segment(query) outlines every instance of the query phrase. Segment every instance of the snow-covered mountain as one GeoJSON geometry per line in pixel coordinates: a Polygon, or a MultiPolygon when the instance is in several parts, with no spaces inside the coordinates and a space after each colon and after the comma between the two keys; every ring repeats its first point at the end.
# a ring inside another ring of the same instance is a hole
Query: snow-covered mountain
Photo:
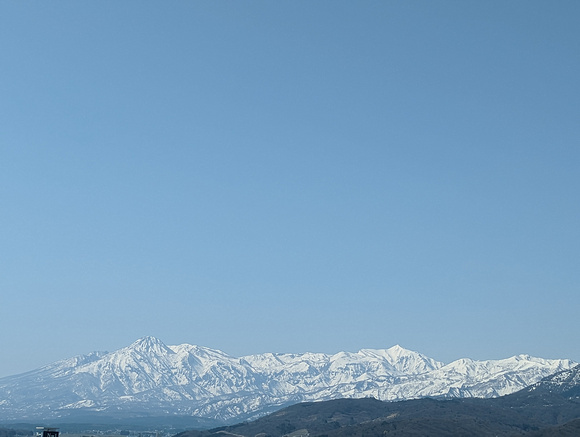
{"type": "Polygon", "coordinates": [[[423,397],[494,397],[514,392],[537,382],[546,376],[574,367],[576,363],[569,360],[550,360],[521,355],[502,360],[476,361],[464,358],[445,365],[421,354],[396,346],[382,350],[364,349],[356,353],[342,352],[332,355],[320,353],[288,354],[267,353],[236,358],[218,350],[186,344],[170,347],[154,337],[143,337],[129,346],[110,353],[94,353],[54,363],[31,372],[0,379],[0,416],[6,420],[41,420],[92,415],[96,413],[121,415],[126,414],[155,416],[172,415],[187,415],[229,422],[253,418],[292,403],[333,399],[342,397],[359,398],[371,396],[383,400],[399,400],[423,397]]]}
{"type": "Polygon", "coordinates": [[[535,395],[544,393],[555,394],[562,396],[569,399],[576,399],[580,398],[580,365],[575,366],[575,367],[561,371],[544,378],[538,382],[526,388],[519,393],[520,396],[535,395]]]}

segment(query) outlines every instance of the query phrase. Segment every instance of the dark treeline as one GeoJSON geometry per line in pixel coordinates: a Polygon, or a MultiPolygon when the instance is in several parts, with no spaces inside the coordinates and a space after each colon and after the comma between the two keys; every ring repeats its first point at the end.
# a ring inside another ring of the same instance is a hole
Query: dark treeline
{"type": "Polygon", "coordinates": [[[25,436],[29,436],[33,435],[33,432],[28,430],[12,429],[0,427],[0,437],[8,437],[25,436]]]}

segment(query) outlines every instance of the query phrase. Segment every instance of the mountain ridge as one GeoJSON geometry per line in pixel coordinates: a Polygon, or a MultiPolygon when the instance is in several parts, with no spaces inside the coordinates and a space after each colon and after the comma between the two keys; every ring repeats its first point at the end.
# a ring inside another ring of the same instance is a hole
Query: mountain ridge
{"type": "Polygon", "coordinates": [[[475,437],[522,436],[536,437],[559,436],[578,436],[580,429],[580,364],[544,378],[540,381],[515,393],[496,398],[440,399],[425,398],[396,402],[382,402],[373,398],[353,399],[339,399],[322,402],[310,402],[293,405],[253,421],[199,431],[186,431],[175,437],[216,437],[225,435],[282,437],[290,435],[340,437],[369,436],[421,436],[440,437],[471,436],[475,437]]]}
{"type": "Polygon", "coordinates": [[[142,415],[192,416],[229,423],[254,418],[294,403],[335,399],[373,397],[383,400],[400,400],[427,397],[495,397],[514,392],[556,372],[568,369],[577,364],[570,360],[549,360],[522,355],[500,360],[478,360],[462,359],[446,364],[397,345],[387,349],[362,349],[357,352],[287,354],[283,353],[270,353],[233,357],[220,350],[189,344],[169,346],[157,338],[148,336],[138,339],[130,345],[109,353],[97,352],[60,361],[23,374],[0,378],[0,415],[16,420],[26,419],[72,418],[79,414],[101,414],[106,413],[142,415]]]}

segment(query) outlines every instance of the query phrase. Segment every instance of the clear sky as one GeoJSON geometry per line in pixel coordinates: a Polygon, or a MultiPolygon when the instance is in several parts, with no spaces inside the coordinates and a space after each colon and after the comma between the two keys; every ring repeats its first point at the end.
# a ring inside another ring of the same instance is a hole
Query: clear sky
{"type": "Polygon", "coordinates": [[[149,334],[169,344],[189,343],[220,349],[235,356],[264,352],[336,352],[401,345],[446,362],[459,358],[494,359],[525,353],[540,357],[580,359],[580,33],[579,1],[163,1],[5,1],[0,7],[0,377],[20,373],[54,361],[97,350],[115,350],[149,334]]]}

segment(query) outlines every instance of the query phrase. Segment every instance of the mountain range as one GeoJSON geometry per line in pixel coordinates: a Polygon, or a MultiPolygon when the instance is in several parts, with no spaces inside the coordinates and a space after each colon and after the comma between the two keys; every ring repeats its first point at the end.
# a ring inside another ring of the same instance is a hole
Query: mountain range
{"type": "Polygon", "coordinates": [[[192,430],[181,433],[177,437],[204,437],[245,436],[280,437],[284,436],[301,437],[337,437],[376,436],[409,437],[413,436],[450,437],[464,436],[475,437],[522,436],[531,437],[580,436],[580,366],[559,372],[515,393],[495,398],[432,399],[426,398],[395,402],[383,402],[372,398],[354,399],[342,399],[319,402],[301,403],[282,409],[253,421],[201,431],[192,430]]]}
{"type": "Polygon", "coordinates": [[[219,350],[187,344],[168,346],[155,337],[144,337],[126,347],[110,353],[97,352],[57,362],[23,374],[0,378],[0,416],[6,421],[56,420],[63,421],[93,420],[98,417],[114,420],[130,417],[191,417],[199,420],[198,426],[208,426],[254,419],[288,405],[309,401],[321,401],[342,398],[372,398],[391,401],[424,398],[492,398],[512,393],[534,384],[551,374],[573,368],[577,364],[567,359],[552,360],[520,355],[501,360],[478,361],[465,358],[445,364],[419,353],[396,346],[386,349],[363,349],[357,352],[285,354],[268,353],[241,357],[233,357],[219,350]]]}

